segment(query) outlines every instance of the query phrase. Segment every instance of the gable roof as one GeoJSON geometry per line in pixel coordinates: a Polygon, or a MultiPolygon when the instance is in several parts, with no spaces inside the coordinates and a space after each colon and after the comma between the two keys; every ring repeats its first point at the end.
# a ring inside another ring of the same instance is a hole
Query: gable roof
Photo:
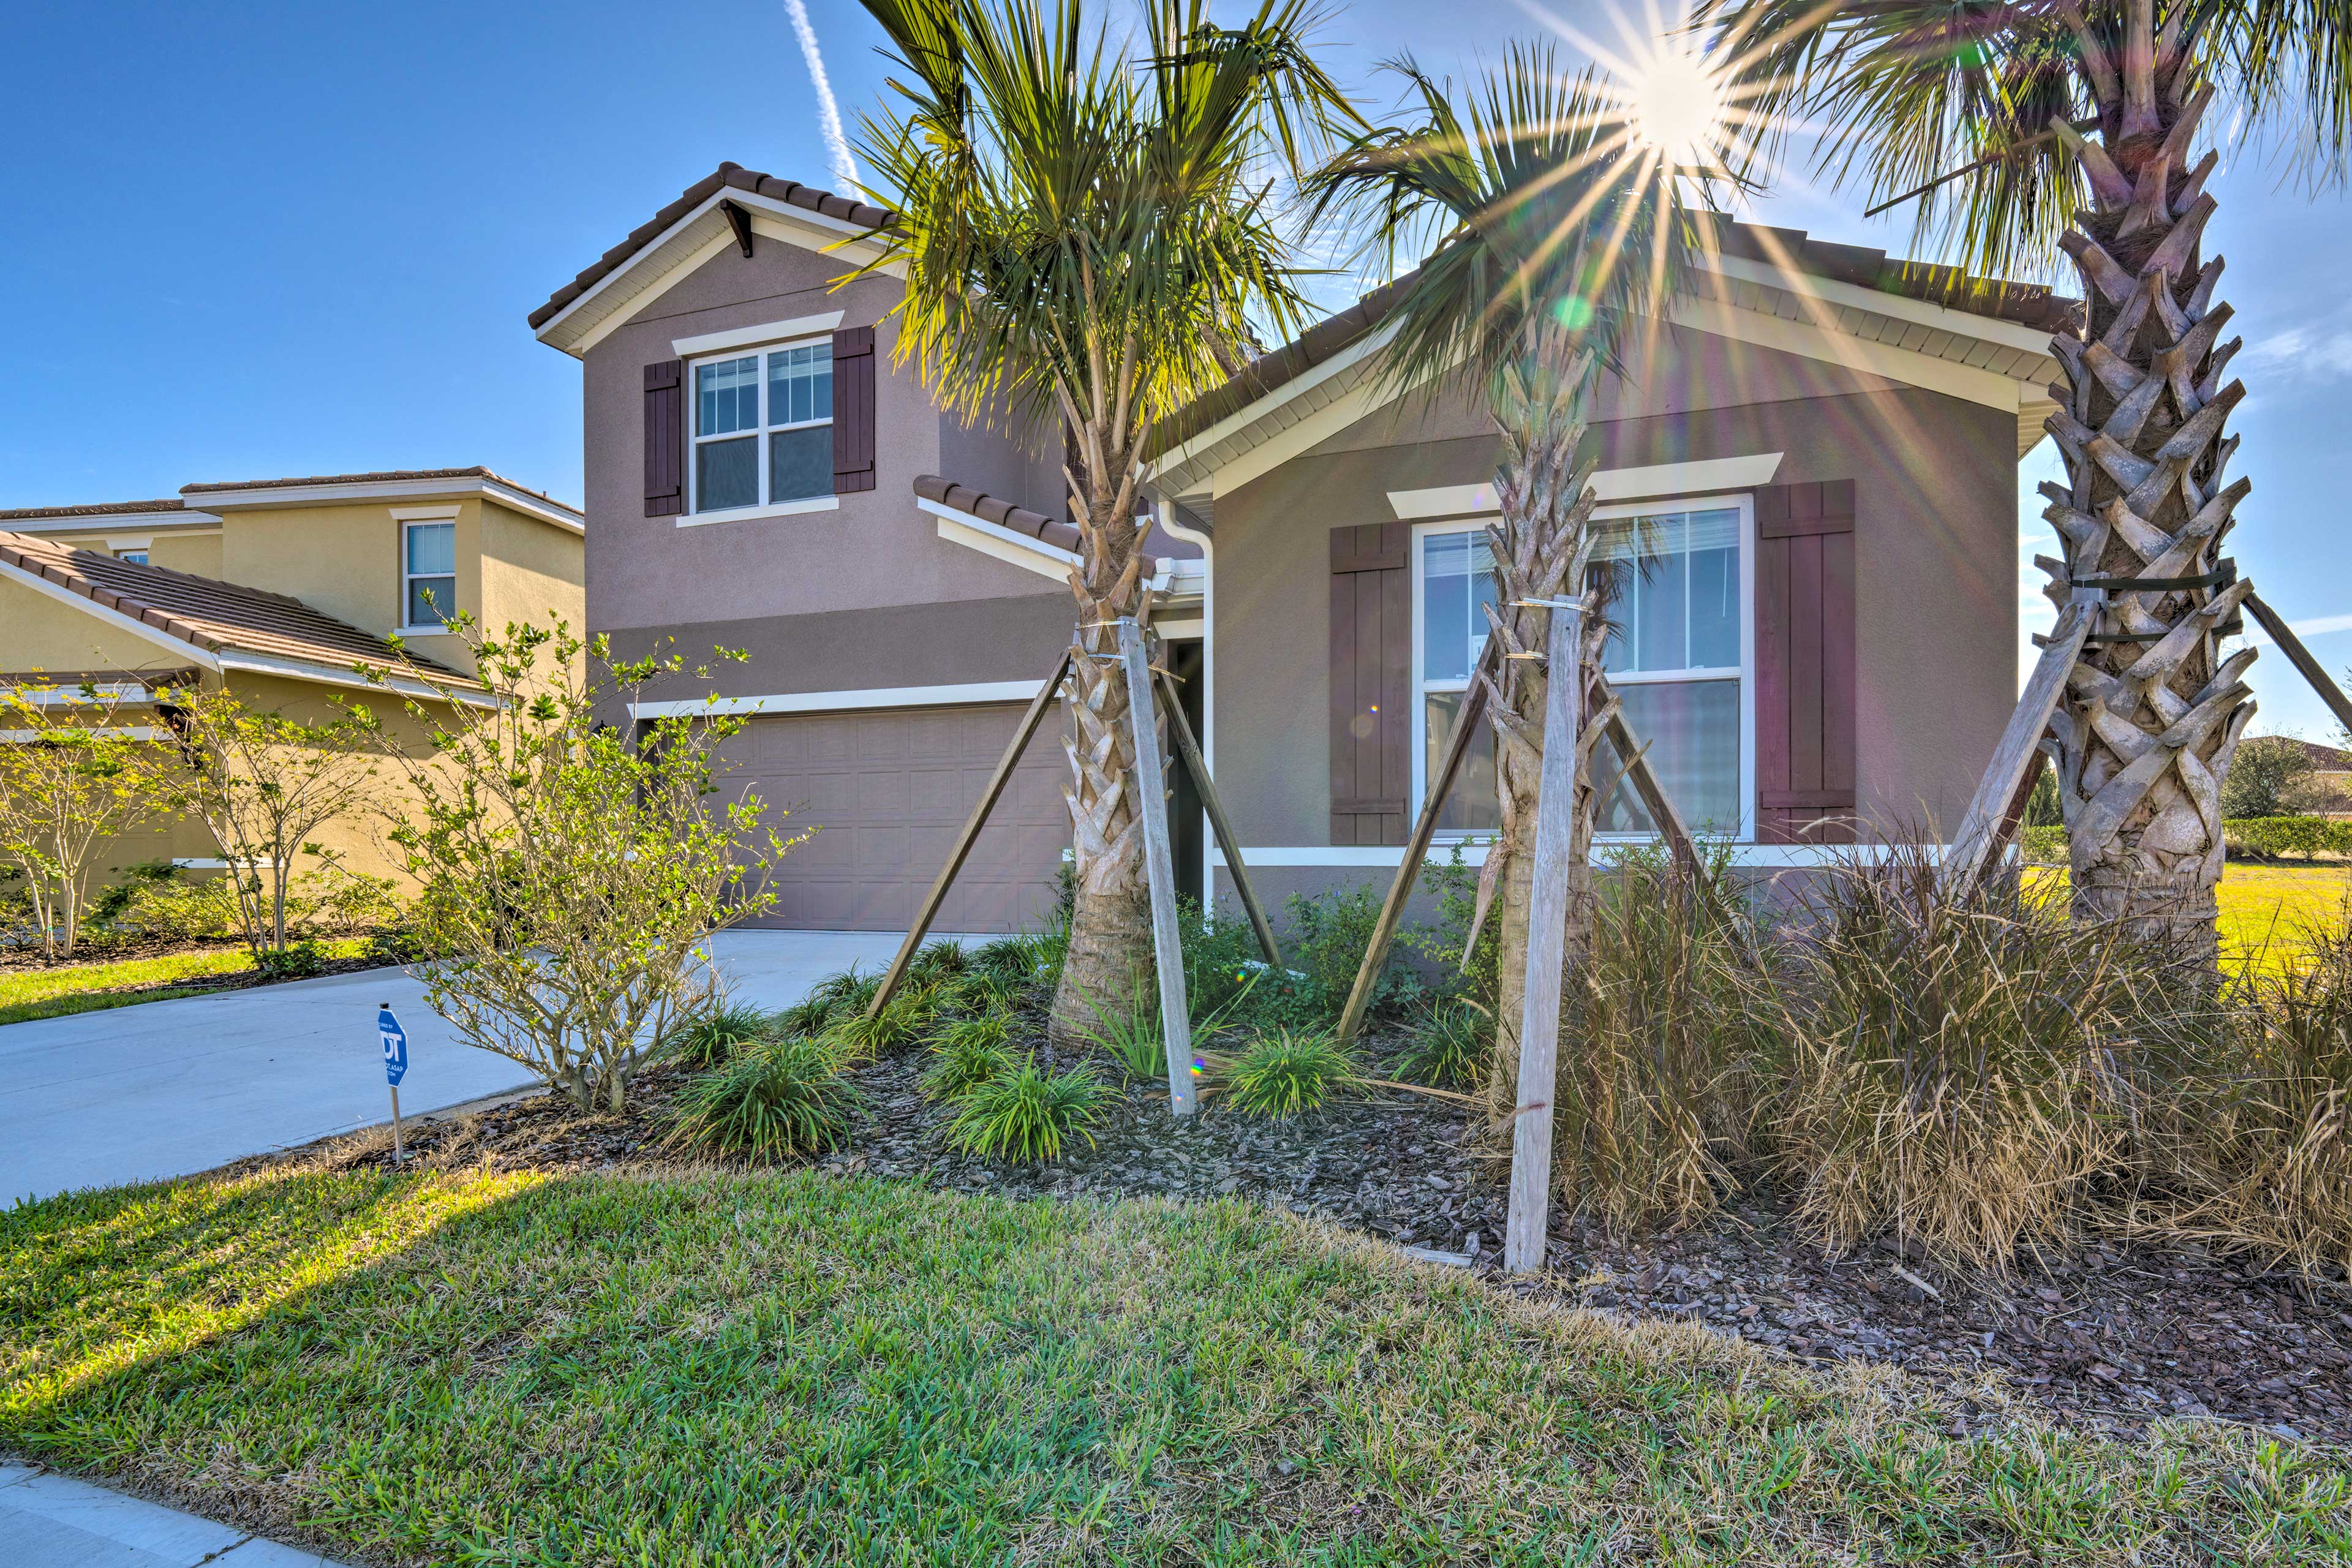
{"type": "MultiPolygon", "coordinates": [[[[1812,239],[1806,231],[1746,224],[1721,215],[1701,214],[1697,219],[1713,231],[1702,242],[1713,254],[2053,333],[2076,324],[2081,303],[2041,286],[1975,279],[1960,268],[1892,258],[1883,249],[1812,239]]],[[[1378,328],[1383,316],[1418,275],[1417,269],[1371,290],[1281,347],[1264,354],[1223,383],[1160,423],[1147,443],[1147,457],[1158,457],[1359,343],[1378,328]]]]}
{"type": "Polygon", "coordinates": [[[730,161],[690,186],[564,285],[529,315],[528,323],[535,331],[657,240],[664,233],[722,191],[731,189],[768,198],[868,229],[880,229],[896,219],[893,213],[825,190],[751,170],[730,161]]]}
{"type": "Polygon", "coordinates": [[[212,656],[243,653],[346,673],[355,662],[414,670],[432,685],[481,689],[480,681],[420,656],[394,649],[385,640],[330,616],[290,596],[121,559],[30,535],[0,531],[0,578],[17,574],[36,579],[59,597],[79,598],[212,656]]]}
{"type": "Polygon", "coordinates": [[[28,520],[58,520],[82,517],[101,518],[112,516],[137,515],[185,510],[184,502],[178,497],[145,500],[0,510],[0,521],[28,520]]]}

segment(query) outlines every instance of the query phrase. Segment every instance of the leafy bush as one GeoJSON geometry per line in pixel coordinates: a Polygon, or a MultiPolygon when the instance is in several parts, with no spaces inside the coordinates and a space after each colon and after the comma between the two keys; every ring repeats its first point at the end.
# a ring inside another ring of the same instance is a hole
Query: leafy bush
{"type": "Polygon", "coordinates": [[[668,1047],[677,1059],[690,1067],[709,1068],[733,1055],[742,1047],[761,1037],[772,1025],[768,1015],[748,1005],[731,1004],[718,1006],[693,1020],[672,1036],[668,1047]]]}
{"type": "Polygon", "coordinates": [[[971,967],[971,960],[960,944],[947,939],[936,939],[920,948],[909,963],[906,979],[916,984],[925,984],[964,973],[971,967]]]}
{"type": "Polygon", "coordinates": [[[1479,872],[1465,862],[1462,843],[1451,844],[1445,862],[1425,861],[1420,875],[1420,889],[1438,900],[1438,920],[1434,924],[1401,931],[1399,942],[1418,952],[1443,975],[1442,988],[1492,1007],[1499,990],[1499,921],[1490,917],[1480,931],[1474,950],[1469,943],[1470,926],[1475,915],[1479,872]]]}
{"type": "Polygon", "coordinates": [[[135,939],[162,945],[221,939],[239,934],[243,929],[235,892],[226,877],[192,878],[168,860],[131,867],[125,879],[109,888],[93,902],[89,921],[94,935],[135,939]]]}
{"type": "Polygon", "coordinates": [[[1009,1031],[1006,1020],[1000,1016],[984,1016],[955,1022],[940,1031],[931,1047],[931,1063],[924,1074],[922,1084],[925,1093],[934,1100],[952,1100],[1014,1067],[1013,1056],[1007,1045],[1009,1031]]]}
{"type": "Polygon", "coordinates": [[[2291,816],[2301,808],[2304,783],[2316,767],[2302,742],[2290,736],[2268,735],[2247,738],[2239,745],[2221,784],[2220,804],[2224,819],[2262,819],[2291,816]]]}
{"type": "Polygon", "coordinates": [[[1282,1032],[1255,1039],[1219,1074],[1232,1107],[1244,1114],[1270,1118],[1284,1118],[1318,1108],[1333,1089],[1357,1076],[1353,1058],[1327,1034],[1282,1032]]]}
{"type": "Polygon", "coordinates": [[[305,939],[290,943],[281,949],[263,949],[254,954],[256,971],[272,981],[311,977],[322,973],[331,957],[325,946],[315,939],[305,939]]]}
{"type": "Polygon", "coordinates": [[[679,1095],[667,1142],[694,1144],[723,1154],[763,1160],[828,1149],[841,1143],[866,1101],[862,1092],[845,1077],[840,1058],[824,1043],[798,1036],[751,1041],[717,1066],[691,1079],[679,1095]]]}
{"type": "Polygon", "coordinates": [[[1412,1024],[1395,1064],[1396,1074],[1405,1081],[1432,1087],[1458,1088],[1475,1084],[1484,1078],[1493,1052],[1496,1030],[1489,1012],[1475,1004],[1464,999],[1439,1000],[1412,1024]]]}
{"type": "Polygon", "coordinates": [[[1109,1094],[1088,1066],[1047,1077],[1032,1058],[971,1087],[963,1096],[948,1134],[966,1153],[1024,1162],[1058,1159],[1066,1139],[1079,1138],[1091,1147],[1093,1128],[1109,1094]]]}
{"type": "MultiPolygon", "coordinates": [[[[1318,1009],[1325,1019],[1336,1020],[1346,1005],[1379,919],[1382,900],[1379,892],[1366,884],[1356,884],[1312,897],[1294,893],[1285,901],[1286,920],[1290,935],[1286,945],[1292,966],[1304,973],[1318,1009]]],[[[1416,969],[1397,960],[1392,950],[1374,983],[1368,1012],[1389,1015],[1409,1007],[1424,996],[1428,988],[1416,969]]]]}
{"type": "Polygon", "coordinates": [[[2066,864],[2069,858],[2069,848],[2066,834],[2063,826],[2024,826],[2018,830],[2018,843],[2022,858],[2030,863],[2049,864],[2066,864]]]}
{"type": "Polygon", "coordinates": [[[2236,855],[2272,858],[2294,856],[2306,859],[2321,854],[2352,856],[2352,821],[2340,821],[2315,816],[2292,816],[2224,820],[2223,828],[2230,851],[2236,855]]]}

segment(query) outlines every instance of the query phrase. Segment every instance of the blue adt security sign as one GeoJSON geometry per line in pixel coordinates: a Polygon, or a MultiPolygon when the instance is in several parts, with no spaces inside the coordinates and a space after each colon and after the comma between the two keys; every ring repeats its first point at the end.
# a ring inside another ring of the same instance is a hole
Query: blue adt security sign
{"type": "Polygon", "coordinates": [[[394,1089],[401,1083],[408,1064],[407,1037],[392,1011],[387,1006],[380,1009],[378,1023],[387,1083],[394,1089]]]}

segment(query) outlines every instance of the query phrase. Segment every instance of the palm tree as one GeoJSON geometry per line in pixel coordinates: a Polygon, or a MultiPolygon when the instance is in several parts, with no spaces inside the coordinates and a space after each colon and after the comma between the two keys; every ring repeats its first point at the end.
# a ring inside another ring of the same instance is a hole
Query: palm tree
{"type": "Polygon", "coordinates": [[[1574,800],[1570,953],[1576,953],[1590,904],[1582,881],[1595,820],[1590,752],[1614,708],[1600,683],[1607,574],[1593,573],[1592,457],[1582,456],[1589,397],[1602,368],[1620,368],[1619,345],[1680,286],[1695,234],[1676,196],[1677,165],[1636,136],[1608,84],[1595,73],[1564,76],[1549,48],[1514,46],[1457,110],[1446,89],[1407,58],[1393,63],[1422,113],[1414,124],[1375,128],[1360,136],[1308,182],[1316,218],[1337,207],[1354,217],[1392,261],[1404,247],[1432,241],[1426,260],[1400,287],[1381,324],[1391,334],[1379,372],[1389,388],[1426,396],[1462,387],[1482,400],[1502,439],[1494,484],[1500,518],[1486,528],[1497,593],[1489,629],[1505,655],[1483,677],[1495,732],[1500,827],[1481,880],[1498,912],[1501,972],[1495,1072],[1505,1084],[1517,1067],[1542,748],[1550,602],[1566,594],[1582,600],[1578,675],[1583,698],[1574,800]]]}
{"type": "Polygon", "coordinates": [[[1710,0],[1702,16],[1768,149],[1797,116],[1821,128],[1821,167],[1884,198],[1918,197],[1921,238],[1939,238],[1968,271],[1996,277],[2070,258],[2088,308],[2081,332],[2053,340],[2063,379],[2048,424],[2072,482],[2042,486],[2063,559],[2042,562],[2062,605],[2087,580],[2129,579],[2130,589],[2107,591],[2045,744],[2055,761],[2077,919],[2119,920],[2214,954],[2215,889],[2224,862],[2219,788],[2253,707],[2245,679],[2252,648],[2223,657],[2220,645],[2249,585],[2221,579],[2221,552],[2250,482],[2223,477],[2238,442],[2223,426],[2245,391],[2225,370],[2242,340],[2221,341],[2232,311],[2216,295],[2223,261],[2201,254],[2216,200],[2206,188],[2219,153],[2198,151],[2201,122],[2223,94],[2250,125],[2284,129],[2322,178],[2341,179],[2352,112],[2352,10],[2284,0],[1710,0]]]}
{"type": "Polygon", "coordinates": [[[904,269],[896,355],[917,363],[935,396],[966,418],[1066,432],[1068,501],[1081,541],[1070,581],[1077,605],[1068,739],[1076,899],[1050,1037],[1066,1043],[1093,1025],[1093,1008],[1120,1005],[1153,973],[1148,889],[1134,787],[1128,696],[1116,658],[1115,619],[1149,620],[1139,494],[1146,435],[1155,422],[1221,383],[1245,360],[1256,321],[1287,336],[1307,318],[1266,186],[1268,168],[1292,168],[1352,111],[1303,45],[1317,19],[1304,0],[1266,0],[1242,28],[1212,26],[1202,0],[1154,0],[1143,8],[1140,62],[1120,58],[1075,0],[1059,0],[1049,16],[1027,0],[866,0],[889,38],[895,111],[865,121],[864,153],[897,199],[885,255],[866,270],[904,269]]]}

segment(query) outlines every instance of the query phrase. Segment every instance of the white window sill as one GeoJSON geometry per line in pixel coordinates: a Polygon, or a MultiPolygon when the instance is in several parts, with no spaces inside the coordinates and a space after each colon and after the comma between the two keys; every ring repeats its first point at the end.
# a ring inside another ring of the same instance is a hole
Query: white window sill
{"type": "Polygon", "coordinates": [[[762,506],[740,508],[680,516],[675,521],[679,528],[709,524],[799,515],[838,510],[838,496],[824,496],[762,506]]]}
{"type": "Polygon", "coordinates": [[[451,627],[446,625],[436,624],[432,626],[403,626],[394,628],[391,635],[401,637],[404,639],[421,637],[440,637],[456,635],[451,627]]]}

